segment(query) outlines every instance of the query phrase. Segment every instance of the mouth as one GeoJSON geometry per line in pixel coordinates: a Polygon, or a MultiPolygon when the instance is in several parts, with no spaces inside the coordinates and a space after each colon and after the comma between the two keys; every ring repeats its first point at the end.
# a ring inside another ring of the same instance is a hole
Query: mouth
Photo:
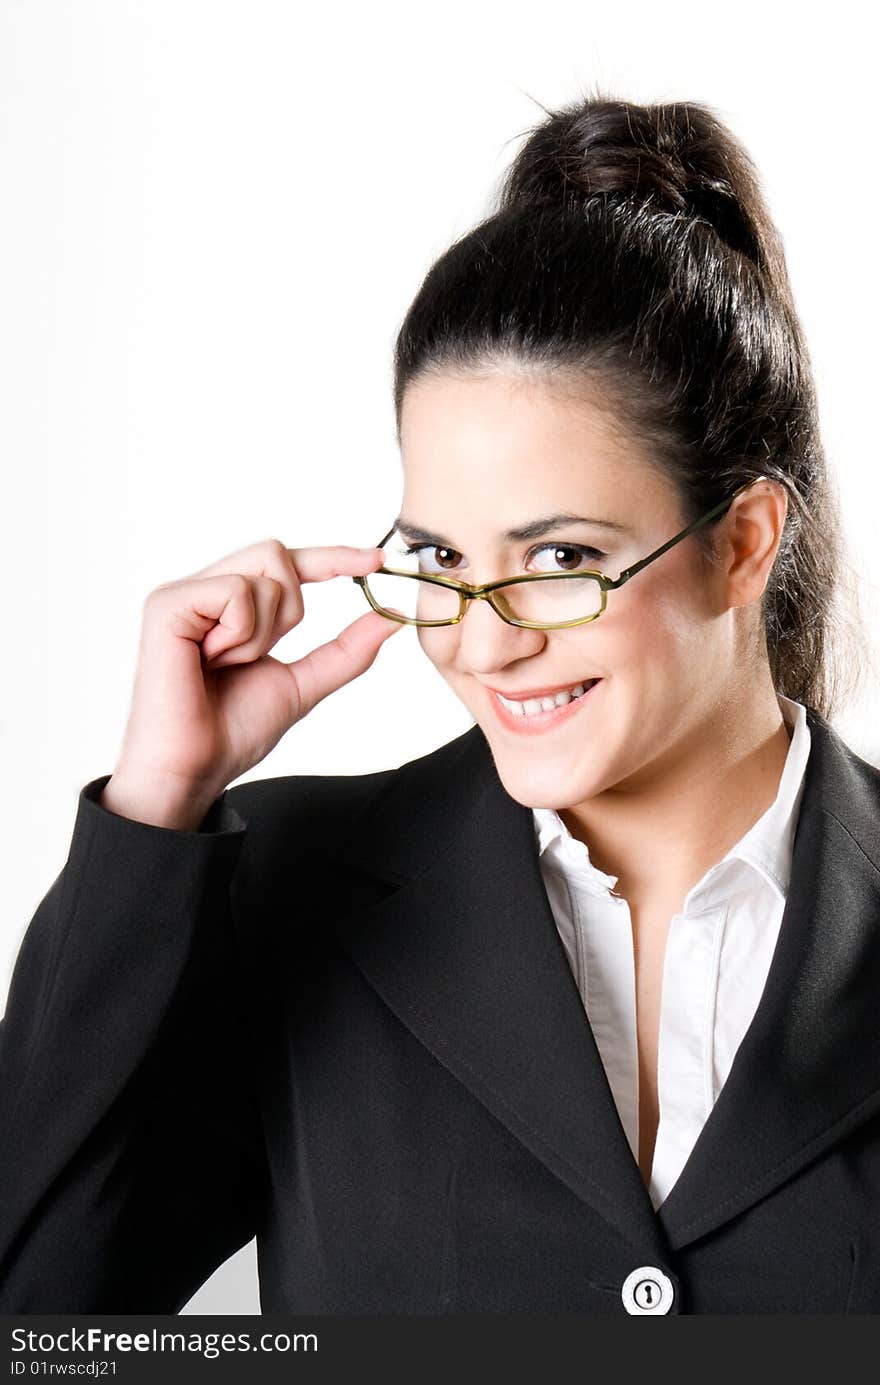
{"type": "Polygon", "coordinates": [[[490,703],[499,721],[504,728],[519,734],[533,734],[553,729],[577,715],[588,702],[592,702],[596,696],[595,689],[604,680],[597,678],[577,683],[552,695],[527,699],[523,702],[505,698],[494,690],[488,689],[490,703]]]}

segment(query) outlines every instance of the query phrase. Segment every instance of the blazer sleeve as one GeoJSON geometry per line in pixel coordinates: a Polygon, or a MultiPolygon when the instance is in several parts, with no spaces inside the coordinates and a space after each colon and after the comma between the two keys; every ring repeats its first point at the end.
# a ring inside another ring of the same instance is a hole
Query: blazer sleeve
{"type": "Polygon", "coordinates": [[[33,916],[18,950],[0,1033],[0,1311],[7,1313],[176,1313],[220,1263],[255,1236],[265,1201],[267,1175],[254,1076],[245,982],[237,960],[229,885],[246,835],[246,823],[222,794],[197,831],[166,829],[121,817],[97,803],[108,774],[81,789],[67,861],[33,916]]]}

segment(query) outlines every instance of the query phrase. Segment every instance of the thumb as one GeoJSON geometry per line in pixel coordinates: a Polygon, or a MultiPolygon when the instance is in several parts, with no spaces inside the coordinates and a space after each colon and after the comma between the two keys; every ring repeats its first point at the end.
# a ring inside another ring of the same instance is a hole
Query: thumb
{"type": "Polygon", "coordinates": [[[374,661],[380,647],[395,631],[405,628],[402,623],[390,620],[370,610],[346,627],[333,639],[323,644],[304,656],[286,665],[299,693],[298,719],[303,717],[320,701],[366,671],[374,661]]]}

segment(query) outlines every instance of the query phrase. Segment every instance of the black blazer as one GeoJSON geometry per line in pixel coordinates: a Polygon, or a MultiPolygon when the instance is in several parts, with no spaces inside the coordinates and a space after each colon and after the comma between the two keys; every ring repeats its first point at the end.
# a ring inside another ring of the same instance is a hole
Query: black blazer
{"type": "Polygon", "coordinates": [[[95,803],[108,775],[81,791],[68,861],[31,920],[16,962],[0,1044],[0,1309],[5,1312],[177,1312],[220,1262],[257,1235],[262,1311],[314,1313],[626,1313],[621,1287],[636,1268],[669,1279],[672,1313],[880,1313],[880,771],[856,755],[820,715],[808,708],[812,747],[795,843],[791,886],[766,988],[719,1097],[676,1185],[655,1214],[624,1134],[541,880],[531,812],[506,794],[479,726],[402,767],[359,776],[286,776],[236,785],[215,802],[200,832],[180,832],[125,820],[95,803]]]}

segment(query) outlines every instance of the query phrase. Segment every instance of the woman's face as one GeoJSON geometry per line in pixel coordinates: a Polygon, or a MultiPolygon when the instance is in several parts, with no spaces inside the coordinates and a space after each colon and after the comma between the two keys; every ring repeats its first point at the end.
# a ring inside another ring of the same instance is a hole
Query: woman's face
{"type": "MultiPolygon", "coordinates": [[[[570,807],[614,787],[649,790],[654,776],[662,776],[704,736],[714,732],[736,692],[737,659],[731,610],[724,599],[724,571],[699,564],[695,538],[688,537],[608,596],[600,618],[574,628],[545,631],[511,626],[484,601],[469,602],[464,619],[455,626],[416,629],[421,648],[482,728],[506,791],[526,806],[570,807]],[[550,716],[507,718],[496,699],[572,689],[573,685],[599,680],[586,694],[550,716]]],[[[404,492],[395,544],[416,542],[405,528],[414,525],[442,539],[442,546],[423,546],[419,569],[481,584],[523,573],[597,569],[613,577],[672,537],[688,523],[671,482],[650,466],[587,398],[529,378],[498,372],[421,379],[406,389],[400,422],[404,492]],[[552,523],[541,536],[510,541],[505,532],[563,512],[579,517],[552,523]]]]}

